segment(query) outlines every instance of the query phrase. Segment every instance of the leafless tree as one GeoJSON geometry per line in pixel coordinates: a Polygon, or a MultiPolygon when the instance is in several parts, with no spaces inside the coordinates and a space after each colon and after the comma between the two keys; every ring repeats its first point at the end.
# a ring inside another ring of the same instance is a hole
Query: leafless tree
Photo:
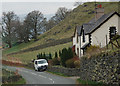
{"type": "Polygon", "coordinates": [[[60,7],[57,11],[55,15],[57,20],[59,21],[63,20],[66,16],[67,12],[68,14],[68,9],[64,7],[60,7]]]}
{"type": "Polygon", "coordinates": [[[27,28],[32,29],[30,30],[34,33],[32,34],[34,39],[35,39],[35,42],[37,40],[38,30],[41,29],[41,22],[43,22],[44,17],[42,13],[39,11],[35,11],[37,10],[30,12],[25,19],[25,22],[27,26],[28,24],[27,28]]]}
{"type": "Polygon", "coordinates": [[[4,12],[3,11],[2,21],[2,25],[3,35],[2,33],[4,40],[4,42],[8,44],[10,49],[12,47],[12,43],[14,39],[15,35],[14,37],[15,34],[14,33],[15,28],[15,24],[14,24],[16,20],[17,22],[18,18],[14,12],[6,12],[8,13],[4,12]]]}
{"type": "Polygon", "coordinates": [[[74,6],[78,7],[80,5],[84,3],[82,2],[76,2],[75,1],[74,6]]]}

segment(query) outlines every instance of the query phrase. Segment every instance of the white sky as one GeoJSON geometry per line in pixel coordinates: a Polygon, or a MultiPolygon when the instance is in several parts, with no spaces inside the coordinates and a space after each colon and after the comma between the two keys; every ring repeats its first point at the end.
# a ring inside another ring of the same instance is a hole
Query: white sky
{"type": "Polygon", "coordinates": [[[72,2],[3,2],[2,5],[2,11],[5,12],[9,11],[13,11],[17,14],[26,14],[31,11],[36,10],[38,10],[44,14],[54,14],[57,10],[59,7],[65,7],[69,9],[73,8],[73,4],[75,3],[72,2]]]}
{"type": "MultiPolygon", "coordinates": [[[[0,0],[0,15],[1,17],[2,11],[4,12],[13,11],[18,15],[26,14],[34,10],[38,10],[42,12],[44,14],[54,14],[57,10],[59,7],[65,7],[69,9],[75,8],[73,6],[74,2],[78,1],[81,2],[97,1],[111,1],[109,0],[0,0]]],[[[116,0],[118,1],[120,0],[116,0]]]]}

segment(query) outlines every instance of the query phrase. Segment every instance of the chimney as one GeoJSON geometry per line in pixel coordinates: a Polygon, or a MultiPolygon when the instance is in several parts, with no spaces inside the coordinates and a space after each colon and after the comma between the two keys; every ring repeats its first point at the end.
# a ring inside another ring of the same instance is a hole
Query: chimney
{"type": "Polygon", "coordinates": [[[98,8],[95,8],[96,12],[95,13],[95,21],[97,21],[100,17],[104,15],[104,9],[101,4],[96,7],[98,8]]]}

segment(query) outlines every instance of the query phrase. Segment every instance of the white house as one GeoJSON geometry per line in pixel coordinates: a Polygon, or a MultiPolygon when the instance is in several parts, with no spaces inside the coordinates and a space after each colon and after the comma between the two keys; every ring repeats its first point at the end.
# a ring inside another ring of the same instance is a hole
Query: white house
{"type": "Polygon", "coordinates": [[[120,35],[120,14],[119,14],[116,12],[112,12],[108,14],[104,14],[104,8],[100,7],[99,7],[95,9],[97,10],[96,11],[95,18],[94,18],[89,22],[85,24],[84,24],[81,26],[76,26],[73,38],[73,45],[75,48],[75,52],[79,57],[83,56],[87,47],[91,45],[96,45],[102,47],[106,46],[109,42],[112,37],[117,33],[120,35]]]}

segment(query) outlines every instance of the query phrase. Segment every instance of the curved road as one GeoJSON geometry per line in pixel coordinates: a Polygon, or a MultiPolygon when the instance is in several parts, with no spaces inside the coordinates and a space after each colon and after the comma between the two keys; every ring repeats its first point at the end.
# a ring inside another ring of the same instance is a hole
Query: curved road
{"type": "Polygon", "coordinates": [[[23,77],[26,81],[26,84],[67,84],[72,85],[70,84],[75,84],[75,79],[67,78],[69,77],[64,77],[52,74],[45,72],[39,72],[32,70],[23,68],[13,67],[7,66],[3,66],[6,68],[12,71],[16,71],[17,68],[19,73],[19,74],[23,76],[23,77]]]}

